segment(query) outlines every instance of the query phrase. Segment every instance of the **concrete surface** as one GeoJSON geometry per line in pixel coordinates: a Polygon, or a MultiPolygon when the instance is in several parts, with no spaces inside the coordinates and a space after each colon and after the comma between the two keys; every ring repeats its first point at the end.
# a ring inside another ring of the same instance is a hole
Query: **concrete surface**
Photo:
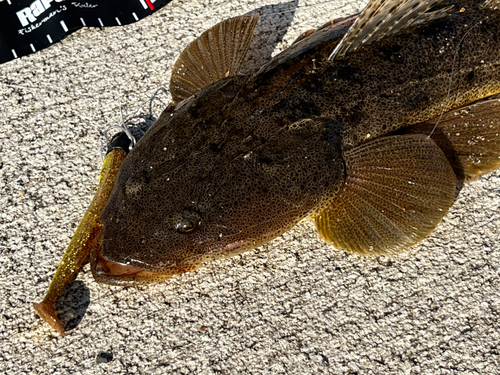
{"type": "Polygon", "coordinates": [[[175,0],[156,14],[130,26],[101,29],[83,29],[50,48],[0,66],[0,374],[261,374],[500,374],[499,292],[500,236],[500,175],[498,171],[464,188],[444,220],[431,237],[398,256],[367,259],[339,252],[320,241],[311,225],[303,224],[267,245],[236,258],[210,263],[196,272],[184,274],[162,284],[128,289],[97,284],[86,267],[56,306],[69,334],[61,338],[36,316],[30,303],[42,299],[68,242],[95,190],[101,163],[102,130],[120,123],[120,105],[128,116],[141,109],[159,86],[167,86],[174,59],[194,36],[225,18],[258,10],[262,15],[248,68],[289,45],[302,32],[339,16],[352,14],[362,7],[364,2],[301,0],[277,4],[278,0],[175,0]]]}

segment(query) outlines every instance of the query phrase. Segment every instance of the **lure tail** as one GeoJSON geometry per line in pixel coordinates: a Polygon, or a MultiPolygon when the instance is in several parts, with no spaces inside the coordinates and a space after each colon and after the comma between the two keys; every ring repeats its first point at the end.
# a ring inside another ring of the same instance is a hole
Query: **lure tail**
{"type": "Polygon", "coordinates": [[[54,310],[55,303],[67,284],[71,282],[86,262],[90,254],[99,243],[102,229],[102,225],[99,220],[100,212],[107,201],[113,185],[114,179],[118,171],[120,165],[126,155],[125,151],[121,149],[116,149],[108,153],[104,161],[100,177],[99,187],[91,203],[77,229],[55,274],[48,291],[44,299],[41,303],[33,303],[33,307],[38,315],[52,326],[60,335],[65,335],[65,331],[54,310]]]}

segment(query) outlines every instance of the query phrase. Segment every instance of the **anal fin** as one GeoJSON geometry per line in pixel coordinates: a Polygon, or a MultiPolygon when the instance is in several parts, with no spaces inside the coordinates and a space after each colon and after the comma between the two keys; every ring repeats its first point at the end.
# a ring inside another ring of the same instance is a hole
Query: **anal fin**
{"type": "Polygon", "coordinates": [[[494,171],[500,167],[500,99],[490,99],[482,101],[444,113],[442,117],[404,129],[403,132],[407,134],[432,134],[431,137],[444,152],[456,173],[459,180],[464,181],[474,180],[487,173],[494,171]]]}
{"type": "Polygon", "coordinates": [[[175,103],[183,100],[207,86],[220,80],[225,77],[235,75],[238,71],[250,46],[259,15],[255,14],[247,16],[240,16],[225,20],[206,31],[197,38],[182,52],[174,65],[169,88],[175,103]]]}
{"type": "Polygon", "coordinates": [[[329,206],[315,218],[315,224],[321,236],[336,247],[345,251],[366,254],[377,254],[392,253],[415,244],[432,232],[443,217],[454,200],[456,184],[456,178],[452,168],[441,150],[431,139],[423,135],[400,135],[379,138],[344,152],[344,158],[346,166],[346,181],[340,194],[334,198],[329,206]]]}

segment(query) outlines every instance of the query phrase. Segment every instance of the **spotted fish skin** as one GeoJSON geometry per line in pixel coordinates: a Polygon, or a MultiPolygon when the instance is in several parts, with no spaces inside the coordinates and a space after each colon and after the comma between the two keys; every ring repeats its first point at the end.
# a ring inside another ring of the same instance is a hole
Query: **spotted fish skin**
{"type": "Polygon", "coordinates": [[[99,256],[107,262],[126,264],[146,272],[148,277],[140,278],[138,274],[110,275],[103,271],[93,273],[99,281],[113,283],[153,282],[183,271],[188,264],[193,269],[207,260],[234,255],[262,244],[288,230],[303,219],[319,216],[343,190],[346,180],[345,153],[370,141],[436,117],[443,111],[448,111],[500,92],[500,12],[484,7],[478,1],[449,1],[444,5],[453,7],[444,16],[409,27],[332,61],[328,58],[348,28],[324,27],[290,47],[253,76],[230,76],[202,90],[178,105],[174,112],[165,112],[123,162],[110,199],[101,215],[104,231],[99,256]],[[178,230],[183,222],[195,228],[188,231],[178,230]]]}
{"type": "Polygon", "coordinates": [[[250,123],[249,127],[254,126],[255,119],[249,121],[248,117],[254,108],[265,112],[258,117],[264,127],[275,119],[284,118],[293,119],[316,115],[334,119],[343,125],[343,145],[353,147],[366,141],[432,118],[447,110],[465,105],[498,92],[500,76],[499,24],[500,12],[481,7],[478,1],[445,2],[454,5],[451,13],[432,22],[404,29],[373,44],[365,46],[341,59],[330,61],[328,57],[347,28],[330,33],[328,27],[320,30],[290,48],[264,68],[248,84],[233,104],[238,121],[250,123]],[[453,73],[451,88],[449,79],[453,73]]]}

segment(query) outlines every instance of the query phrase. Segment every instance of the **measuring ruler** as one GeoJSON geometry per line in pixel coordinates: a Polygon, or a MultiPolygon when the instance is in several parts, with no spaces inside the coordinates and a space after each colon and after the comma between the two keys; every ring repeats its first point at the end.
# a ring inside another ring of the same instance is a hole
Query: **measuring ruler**
{"type": "Polygon", "coordinates": [[[35,52],[47,47],[79,29],[83,27],[96,27],[119,26],[135,22],[151,14],[172,0],[93,0],[85,1],[47,0],[0,0],[0,64],[35,52]]]}

